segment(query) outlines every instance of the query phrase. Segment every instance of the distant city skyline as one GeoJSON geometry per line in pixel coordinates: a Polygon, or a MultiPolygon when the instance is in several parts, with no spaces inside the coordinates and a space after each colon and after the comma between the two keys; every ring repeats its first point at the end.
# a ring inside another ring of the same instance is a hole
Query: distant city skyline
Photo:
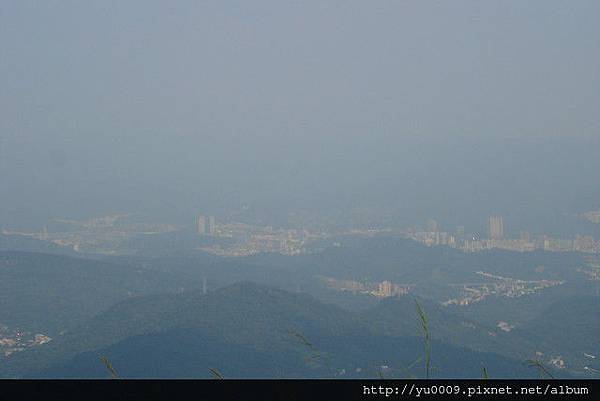
{"type": "Polygon", "coordinates": [[[488,217],[488,235],[483,237],[475,232],[467,231],[462,224],[451,230],[444,229],[434,218],[427,219],[422,227],[391,227],[385,224],[349,225],[342,227],[334,225],[305,226],[298,220],[296,228],[246,223],[230,218],[225,218],[218,222],[215,216],[197,215],[193,228],[194,238],[183,239],[178,233],[184,233],[190,227],[139,221],[139,216],[129,222],[130,214],[117,214],[108,216],[91,218],[81,221],[65,219],[55,219],[60,225],[44,225],[36,233],[2,229],[2,235],[20,235],[70,248],[78,253],[115,254],[132,251],[126,247],[127,239],[143,238],[148,239],[152,235],[172,235],[193,248],[222,256],[246,256],[262,252],[292,255],[308,252],[312,243],[344,235],[356,236],[397,235],[414,240],[428,246],[446,246],[468,252],[476,252],[492,249],[502,249],[521,252],[528,252],[536,250],[569,252],[600,253],[600,237],[581,233],[570,236],[541,233],[532,234],[528,231],[521,231],[512,236],[505,234],[505,217],[497,215],[488,217]]]}

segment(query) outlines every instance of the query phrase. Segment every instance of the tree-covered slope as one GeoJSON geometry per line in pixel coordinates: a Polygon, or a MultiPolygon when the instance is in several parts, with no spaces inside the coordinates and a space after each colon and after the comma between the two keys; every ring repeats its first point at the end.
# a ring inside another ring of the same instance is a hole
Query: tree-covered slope
{"type": "Polygon", "coordinates": [[[141,268],[131,268],[104,262],[65,256],[36,253],[14,252],[0,252],[0,323],[15,328],[40,331],[54,336],[60,332],[69,330],[121,300],[148,293],[174,292],[200,285],[200,281],[141,268]]]}
{"type": "MultiPolygon", "coordinates": [[[[106,354],[124,375],[134,377],[206,377],[209,368],[215,368],[232,377],[303,377],[307,376],[330,377],[337,375],[375,377],[379,369],[395,376],[424,375],[422,340],[415,336],[394,336],[383,333],[360,316],[333,305],[325,304],[309,296],[246,282],[220,289],[206,295],[196,291],[178,294],[138,297],[121,302],[79,328],[38,349],[17,355],[9,363],[4,375],[58,377],[92,377],[100,375],[98,356],[106,354]]],[[[477,352],[435,340],[433,346],[435,353],[433,360],[434,374],[440,377],[478,377],[482,363],[501,377],[532,374],[520,361],[508,359],[495,354],[477,352]]]]}

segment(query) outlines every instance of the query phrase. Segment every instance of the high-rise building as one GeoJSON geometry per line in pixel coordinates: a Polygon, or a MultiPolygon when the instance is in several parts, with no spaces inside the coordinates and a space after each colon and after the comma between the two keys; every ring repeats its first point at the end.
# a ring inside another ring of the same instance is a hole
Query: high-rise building
{"type": "Polygon", "coordinates": [[[206,234],[210,235],[214,235],[215,233],[215,217],[213,216],[209,216],[208,219],[208,225],[207,229],[206,234]]]}
{"type": "Polygon", "coordinates": [[[492,239],[502,239],[504,236],[504,231],[503,218],[499,216],[490,216],[489,219],[489,238],[492,239]]]}
{"type": "Polygon", "coordinates": [[[198,217],[197,222],[197,230],[198,234],[202,234],[201,235],[206,233],[206,229],[207,221],[206,217],[201,215],[201,216],[198,217]]]}
{"type": "Polygon", "coordinates": [[[198,234],[203,235],[214,235],[215,231],[215,225],[216,225],[214,216],[208,216],[200,215],[197,220],[197,230],[198,234]]]}
{"type": "Polygon", "coordinates": [[[390,297],[392,294],[392,283],[388,281],[384,281],[378,284],[378,292],[380,296],[385,297],[390,297]]]}

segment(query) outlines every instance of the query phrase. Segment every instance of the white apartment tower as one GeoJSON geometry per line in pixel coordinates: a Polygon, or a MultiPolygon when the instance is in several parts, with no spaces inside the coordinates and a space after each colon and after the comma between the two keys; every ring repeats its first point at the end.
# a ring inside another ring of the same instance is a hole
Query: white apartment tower
{"type": "Polygon", "coordinates": [[[497,240],[504,238],[504,229],[503,218],[499,216],[489,216],[489,238],[497,240]]]}

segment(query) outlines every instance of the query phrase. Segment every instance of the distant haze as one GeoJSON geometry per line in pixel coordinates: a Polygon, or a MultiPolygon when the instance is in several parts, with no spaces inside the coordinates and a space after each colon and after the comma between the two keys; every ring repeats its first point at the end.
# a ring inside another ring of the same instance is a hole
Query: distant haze
{"type": "Polygon", "coordinates": [[[38,227],[51,217],[82,217],[113,212],[140,212],[166,220],[191,223],[196,212],[217,214],[246,205],[277,215],[300,209],[323,211],[358,207],[393,208],[400,223],[413,224],[432,216],[449,225],[484,224],[488,214],[499,214],[520,228],[558,229],[557,217],[600,207],[600,3],[596,1],[408,2],[331,2],[65,1],[13,1],[0,4],[0,227],[38,227]]]}

